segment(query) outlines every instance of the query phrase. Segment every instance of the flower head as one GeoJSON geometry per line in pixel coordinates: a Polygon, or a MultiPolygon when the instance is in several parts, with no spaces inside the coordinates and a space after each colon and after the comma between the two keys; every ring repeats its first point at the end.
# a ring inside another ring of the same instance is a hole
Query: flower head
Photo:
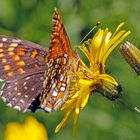
{"type": "Polygon", "coordinates": [[[45,129],[43,125],[36,120],[36,119],[32,117],[28,117],[25,122],[26,123],[20,124],[22,123],[15,122],[9,123],[6,127],[5,136],[5,140],[48,140],[47,134],[45,129]]]}
{"type": "Polygon", "coordinates": [[[85,64],[82,60],[80,60],[78,68],[76,72],[69,73],[72,78],[68,98],[65,103],[62,107],[61,110],[63,110],[65,113],[63,120],[60,122],[56,128],[55,132],[57,132],[62,128],[60,127],[64,126],[72,114],[74,114],[74,132],[76,131],[78,120],[79,115],[80,111],[84,108],[88,101],[89,97],[90,94],[96,91],[98,91],[111,100],[114,100],[119,97],[120,91],[120,87],[118,83],[112,76],[108,75],[105,71],[105,64],[107,60],[108,57],[117,45],[121,43],[130,33],[130,31],[122,30],[119,29],[125,24],[121,23],[117,28],[114,34],[113,34],[106,28],[105,30],[101,29],[99,29],[95,35],[94,34],[93,38],[86,41],[80,46],[79,47],[80,49],[84,54],[88,60],[89,61],[89,65],[85,64]]]}

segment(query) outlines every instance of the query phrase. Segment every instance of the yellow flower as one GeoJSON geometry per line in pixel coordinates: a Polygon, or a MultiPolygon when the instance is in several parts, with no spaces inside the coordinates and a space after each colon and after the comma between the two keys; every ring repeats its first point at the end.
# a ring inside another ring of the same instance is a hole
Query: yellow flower
{"type": "Polygon", "coordinates": [[[48,140],[47,134],[45,129],[43,125],[36,120],[36,119],[32,117],[28,117],[25,121],[26,122],[22,124],[17,122],[12,122],[8,124],[7,123],[5,134],[5,140],[48,140]]]}
{"type": "Polygon", "coordinates": [[[70,73],[71,78],[72,76],[71,85],[69,91],[69,93],[68,98],[64,104],[61,109],[65,112],[64,118],[62,120],[58,125],[55,130],[55,132],[58,132],[67,122],[71,115],[74,115],[74,133],[76,132],[79,114],[82,109],[84,108],[88,101],[89,97],[90,94],[96,91],[98,91],[106,97],[110,99],[110,100],[114,100],[118,98],[120,94],[120,87],[117,81],[111,76],[105,73],[105,63],[107,59],[110,54],[118,44],[120,44],[130,33],[130,31],[122,30],[119,29],[125,24],[121,23],[117,28],[114,34],[113,34],[106,28],[105,30],[101,29],[99,29],[95,35],[94,34],[93,38],[86,41],[79,47],[89,61],[89,65],[87,65],[81,60],[77,71],[75,72],[70,73]]]}

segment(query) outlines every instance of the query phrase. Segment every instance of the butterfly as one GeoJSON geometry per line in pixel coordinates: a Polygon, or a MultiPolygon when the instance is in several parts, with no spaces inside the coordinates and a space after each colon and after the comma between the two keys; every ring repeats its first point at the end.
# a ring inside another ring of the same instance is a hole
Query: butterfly
{"type": "Polygon", "coordinates": [[[52,40],[51,38],[50,48],[44,48],[37,44],[28,41],[24,41],[13,37],[5,36],[0,36],[0,79],[3,83],[3,87],[1,93],[1,97],[7,105],[11,107],[25,112],[29,109],[35,111],[38,109],[42,109],[48,112],[51,112],[55,110],[60,107],[65,100],[68,94],[68,90],[70,78],[68,75],[68,71],[72,70],[72,63],[76,60],[76,56],[72,49],[70,42],[64,27],[60,13],[57,9],[55,9],[53,17],[52,40]]]}

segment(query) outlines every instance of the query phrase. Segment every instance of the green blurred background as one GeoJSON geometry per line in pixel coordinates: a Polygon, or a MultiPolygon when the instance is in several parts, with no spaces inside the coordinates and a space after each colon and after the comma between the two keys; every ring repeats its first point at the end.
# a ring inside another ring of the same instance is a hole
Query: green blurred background
{"type": "MultiPolygon", "coordinates": [[[[126,28],[131,30],[132,34],[127,39],[132,42],[139,47],[140,45],[140,7],[139,0],[84,0],[23,0],[0,0],[0,34],[4,35],[15,36],[22,39],[31,41],[40,44],[44,46],[49,46],[50,42],[52,25],[52,15],[55,7],[60,9],[66,29],[70,39],[73,46],[78,45],[81,40],[92,27],[100,20],[103,28],[107,27],[114,31],[116,27],[120,22],[124,21],[126,24],[126,28]]],[[[62,118],[62,114],[58,111],[54,113],[46,113],[43,111],[39,111],[35,113],[22,113],[9,108],[0,99],[0,140],[3,140],[4,132],[6,124],[13,121],[23,122],[27,116],[31,115],[35,116],[38,120],[44,124],[48,132],[49,138],[51,140],[61,140],[65,139],[70,140],[134,140],[140,140],[140,114],[135,113],[131,111],[121,105],[117,102],[112,102],[105,98],[99,94],[96,94],[91,97],[89,102],[85,109],[81,112],[80,116],[78,130],[76,138],[72,136],[72,121],[68,123],[68,125],[57,134],[54,134],[54,128],[62,118]]],[[[131,102],[136,105],[140,107],[140,78],[136,74],[126,63],[120,54],[119,54],[118,47],[115,52],[111,55],[107,63],[108,72],[112,75],[119,81],[123,88],[124,93],[128,95],[131,102]]]]}

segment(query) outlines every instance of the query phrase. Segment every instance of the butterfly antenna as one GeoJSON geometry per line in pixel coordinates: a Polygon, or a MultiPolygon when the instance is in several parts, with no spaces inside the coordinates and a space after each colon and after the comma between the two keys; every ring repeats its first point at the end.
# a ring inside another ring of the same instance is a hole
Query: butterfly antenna
{"type": "Polygon", "coordinates": [[[84,41],[91,32],[100,25],[100,21],[98,21],[94,27],[87,33],[81,41],[80,44],[84,41]]]}

